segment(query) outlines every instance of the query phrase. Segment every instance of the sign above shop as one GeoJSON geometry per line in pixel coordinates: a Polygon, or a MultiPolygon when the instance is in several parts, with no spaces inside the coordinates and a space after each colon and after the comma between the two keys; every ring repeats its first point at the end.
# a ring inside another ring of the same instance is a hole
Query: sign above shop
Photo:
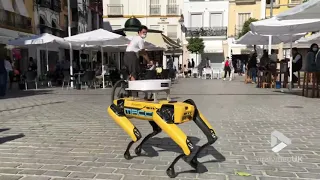
{"type": "Polygon", "coordinates": [[[157,23],[160,24],[169,24],[169,22],[165,21],[168,19],[165,17],[161,17],[160,20],[161,21],[157,23]]]}

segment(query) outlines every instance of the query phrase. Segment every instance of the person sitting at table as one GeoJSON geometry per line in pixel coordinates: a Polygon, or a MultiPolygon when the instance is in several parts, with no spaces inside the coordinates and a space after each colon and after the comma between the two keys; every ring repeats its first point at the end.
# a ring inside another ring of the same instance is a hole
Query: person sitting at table
{"type": "MultiPolygon", "coordinates": [[[[301,70],[302,66],[302,55],[299,53],[297,48],[295,47],[293,48],[292,49],[292,53],[293,57],[292,64],[292,83],[294,83],[298,82],[298,77],[295,75],[293,73],[301,70]]],[[[289,70],[288,68],[288,72],[290,72],[289,70]]],[[[290,74],[289,75],[290,77],[290,74]]]]}
{"type": "Polygon", "coordinates": [[[156,66],[152,60],[151,59],[148,65],[147,64],[148,70],[155,70],[156,68],[156,66]]]}
{"type": "Polygon", "coordinates": [[[258,68],[263,69],[267,69],[268,64],[270,63],[270,59],[268,55],[268,52],[265,50],[264,49],[262,57],[260,59],[260,64],[259,62],[260,67],[258,68]]]}
{"type": "Polygon", "coordinates": [[[269,58],[271,63],[276,63],[278,60],[276,52],[273,48],[271,51],[271,54],[269,58]]]}

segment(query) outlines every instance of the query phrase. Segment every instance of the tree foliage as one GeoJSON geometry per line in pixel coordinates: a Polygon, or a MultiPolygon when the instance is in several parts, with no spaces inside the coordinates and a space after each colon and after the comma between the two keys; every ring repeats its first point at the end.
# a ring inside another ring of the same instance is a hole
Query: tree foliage
{"type": "Polygon", "coordinates": [[[303,3],[307,2],[309,0],[304,0],[303,3]]]}
{"type": "Polygon", "coordinates": [[[243,25],[242,30],[239,34],[239,37],[238,38],[242,37],[244,35],[248,32],[250,31],[250,25],[253,21],[254,22],[259,20],[254,18],[249,18],[243,25]]]}
{"type": "Polygon", "coordinates": [[[203,53],[205,46],[202,38],[196,37],[191,37],[188,41],[188,43],[187,48],[189,52],[198,54],[203,53]]]}

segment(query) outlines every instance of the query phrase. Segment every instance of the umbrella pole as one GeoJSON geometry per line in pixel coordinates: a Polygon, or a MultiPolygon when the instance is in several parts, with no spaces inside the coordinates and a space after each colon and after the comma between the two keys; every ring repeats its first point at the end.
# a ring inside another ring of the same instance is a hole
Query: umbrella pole
{"type": "Polygon", "coordinates": [[[270,34],[269,39],[269,41],[268,54],[271,55],[272,41],[272,36],[270,34]]]}
{"type": "Polygon", "coordinates": [[[105,89],[105,79],[104,74],[105,76],[104,71],[104,55],[103,48],[101,45],[101,55],[102,69],[102,75],[103,85],[103,89],[105,89]]]}
{"type": "Polygon", "coordinates": [[[49,61],[48,48],[46,43],[46,65],[47,63],[46,67],[48,73],[49,71],[49,61]]]}
{"type": "Polygon", "coordinates": [[[74,88],[74,80],[75,80],[73,76],[73,56],[72,45],[73,44],[69,43],[70,48],[69,51],[69,55],[70,69],[71,84],[71,88],[74,88]]]}
{"type": "Polygon", "coordinates": [[[291,37],[289,38],[291,38],[290,45],[290,56],[291,54],[290,59],[290,69],[289,74],[290,72],[289,84],[290,82],[289,86],[289,89],[291,92],[292,88],[292,75],[293,77],[292,68],[293,57],[292,54],[292,42],[293,36],[291,33],[291,37]]]}

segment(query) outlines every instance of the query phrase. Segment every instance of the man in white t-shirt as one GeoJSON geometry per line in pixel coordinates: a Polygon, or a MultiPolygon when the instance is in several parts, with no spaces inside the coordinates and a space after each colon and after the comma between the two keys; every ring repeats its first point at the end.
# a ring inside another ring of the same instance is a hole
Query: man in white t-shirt
{"type": "Polygon", "coordinates": [[[146,38],[148,29],[146,26],[141,26],[138,31],[138,35],[134,37],[128,45],[124,56],[124,64],[126,67],[128,71],[130,76],[130,80],[135,80],[138,78],[138,74],[140,71],[140,67],[139,56],[141,56],[148,62],[150,62],[148,55],[144,48],[144,39],[146,38]]]}

